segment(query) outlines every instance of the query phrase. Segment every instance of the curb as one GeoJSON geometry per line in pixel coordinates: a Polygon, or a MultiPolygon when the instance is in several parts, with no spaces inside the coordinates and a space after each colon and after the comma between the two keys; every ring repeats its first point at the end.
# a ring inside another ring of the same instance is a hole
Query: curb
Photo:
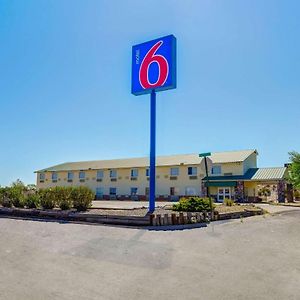
{"type": "Polygon", "coordinates": [[[87,214],[71,211],[56,211],[48,210],[30,209],[12,208],[8,208],[0,207],[0,215],[17,217],[30,218],[36,218],[58,220],[77,222],[95,223],[102,224],[122,225],[131,226],[150,226],[150,216],[147,215],[142,217],[134,216],[105,215],[87,214]]]}

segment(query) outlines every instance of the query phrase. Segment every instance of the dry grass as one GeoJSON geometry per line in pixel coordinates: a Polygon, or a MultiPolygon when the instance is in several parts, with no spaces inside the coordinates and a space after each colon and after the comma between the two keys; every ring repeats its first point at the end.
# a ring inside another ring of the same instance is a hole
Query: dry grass
{"type": "Polygon", "coordinates": [[[250,205],[244,204],[246,205],[240,205],[226,206],[222,204],[220,205],[216,205],[218,206],[214,209],[219,213],[233,213],[242,212],[246,210],[257,211],[261,210],[260,208],[253,206],[255,205],[250,205]]]}

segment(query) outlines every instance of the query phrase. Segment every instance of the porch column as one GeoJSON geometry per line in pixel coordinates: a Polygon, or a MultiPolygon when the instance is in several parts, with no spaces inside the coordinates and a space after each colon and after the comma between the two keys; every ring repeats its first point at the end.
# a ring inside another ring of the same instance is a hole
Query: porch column
{"type": "Polygon", "coordinates": [[[277,198],[278,202],[285,202],[285,182],[283,180],[279,180],[281,181],[278,181],[277,186],[277,198]]]}
{"type": "Polygon", "coordinates": [[[242,181],[238,181],[237,184],[235,192],[235,197],[237,201],[243,201],[244,199],[244,182],[242,181]]]}

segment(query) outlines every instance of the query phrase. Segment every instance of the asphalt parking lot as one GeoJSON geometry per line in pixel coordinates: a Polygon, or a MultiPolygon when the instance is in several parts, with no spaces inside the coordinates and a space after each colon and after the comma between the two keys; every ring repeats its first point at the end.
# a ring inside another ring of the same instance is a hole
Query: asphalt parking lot
{"type": "Polygon", "coordinates": [[[155,230],[52,222],[30,221],[16,219],[0,218],[0,258],[1,262],[0,275],[0,299],[162,299],[277,299],[300,299],[300,225],[300,210],[295,210],[274,215],[252,217],[246,219],[211,223],[208,227],[177,231],[153,231],[155,230]]]}

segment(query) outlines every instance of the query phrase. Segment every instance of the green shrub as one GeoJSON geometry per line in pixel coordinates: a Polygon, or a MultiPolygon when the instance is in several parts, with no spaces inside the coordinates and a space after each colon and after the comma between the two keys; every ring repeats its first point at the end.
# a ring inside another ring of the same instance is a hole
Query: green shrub
{"type": "MultiPolygon", "coordinates": [[[[191,198],[182,198],[180,199],[178,204],[174,204],[173,206],[173,210],[178,211],[196,212],[207,211],[211,209],[210,206],[210,200],[207,198],[193,197],[189,197],[191,198]]],[[[214,210],[215,206],[213,203],[213,208],[214,210]]]]}
{"type": "Polygon", "coordinates": [[[223,204],[226,206],[234,206],[235,204],[234,200],[226,198],[225,197],[223,204]]]}
{"type": "Polygon", "coordinates": [[[54,191],[50,188],[46,189],[40,189],[38,192],[38,193],[40,200],[40,204],[43,209],[52,209],[55,207],[56,203],[56,195],[54,191]]]}
{"type": "Polygon", "coordinates": [[[8,190],[9,188],[5,187],[7,188],[0,188],[0,204],[4,207],[12,207],[12,202],[8,196],[8,190]]]}
{"type": "Polygon", "coordinates": [[[5,196],[1,199],[1,203],[0,204],[4,207],[8,207],[8,208],[12,207],[12,202],[10,198],[9,200],[9,198],[5,196]]]}
{"type": "Polygon", "coordinates": [[[94,194],[89,188],[85,187],[81,186],[83,187],[74,187],[72,190],[71,194],[73,205],[74,208],[78,210],[76,211],[84,211],[91,207],[93,199],[94,199],[94,194]]]}
{"type": "Polygon", "coordinates": [[[34,194],[30,194],[26,197],[25,197],[24,201],[24,205],[28,208],[35,208],[39,207],[40,203],[40,198],[38,193],[32,193],[34,194]]]}
{"type": "Polygon", "coordinates": [[[24,191],[22,186],[20,185],[16,185],[9,188],[8,189],[8,197],[12,202],[13,205],[18,208],[24,207],[24,191]]]}
{"type": "Polygon", "coordinates": [[[71,208],[73,203],[72,198],[72,192],[73,188],[69,187],[58,187],[55,192],[57,193],[56,196],[56,204],[63,210],[67,210],[71,208]]]}

